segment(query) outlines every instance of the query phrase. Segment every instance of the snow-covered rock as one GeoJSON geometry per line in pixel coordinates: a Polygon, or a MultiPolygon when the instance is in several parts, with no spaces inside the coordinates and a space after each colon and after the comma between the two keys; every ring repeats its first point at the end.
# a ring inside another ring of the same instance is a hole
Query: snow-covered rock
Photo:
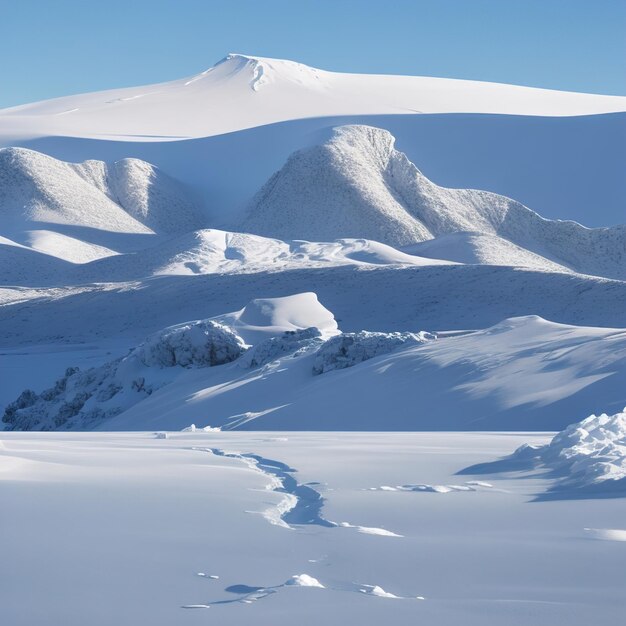
{"type": "Polygon", "coordinates": [[[177,369],[195,367],[199,368],[221,365],[237,359],[246,349],[245,343],[235,332],[212,320],[203,320],[175,326],[154,334],[125,357],[82,371],[77,368],[68,368],[63,377],[57,380],[54,386],[38,394],[30,390],[23,391],[17,400],[7,406],[2,421],[6,430],[57,430],[90,429],[106,419],[121,413],[150,395],[156,390],[172,382],[177,376],[177,369]]]}
{"type": "Polygon", "coordinates": [[[239,361],[240,366],[246,368],[253,368],[260,367],[266,364],[288,355],[299,356],[305,352],[311,351],[323,344],[322,335],[318,328],[311,327],[301,330],[287,331],[276,337],[271,337],[262,341],[253,347],[244,354],[239,361]]]}
{"type": "Polygon", "coordinates": [[[316,353],[312,372],[317,375],[334,370],[347,368],[380,355],[386,354],[402,347],[414,346],[436,338],[433,334],[425,332],[414,333],[408,332],[395,332],[389,333],[362,331],[354,333],[343,333],[335,336],[325,342],[316,353]]]}
{"type": "Polygon", "coordinates": [[[182,324],[168,328],[151,336],[131,353],[128,357],[138,359],[141,363],[149,367],[206,367],[220,365],[235,360],[247,349],[243,339],[229,328],[212,320],[199,320],[182,324]]]}
{"type": "Polygon", "coordinates": [[[506,265],[512,262],[553,271],[567,269],[582,273],[621,279],[626,278],[626,226],[589,229],[574,222],[546,220],[517,201],[494,193],[468,189],[451,189],[438,186],[423,175],[411,161],[394,147],[395,139],[387,130],[361,125],[335,127],[332,137],[324,142],[295,152],[281,169],[273,175],[252,201],[247,214],[240,225],[241,229],[262,235],[288,239],[329,240],[340,236],[372,239],[397,247],[407,246],[460,232],[475,232],[489,236],[484,239],[473,239],[472,245],[479,248],[478,257],[490,264],[506,265]]]}
{"type": "Polygon", "coordinates": [[[524,444],[510,458],[514,462],[546,468],[558,479],[551,491],[558,493],[573,491],[593,494],[626,495],[626,409],[613,415],[602,414],[598,416],[592,415],[580,422],[574,423],[556,435],[548,445],[536,447],[524,444]]]}

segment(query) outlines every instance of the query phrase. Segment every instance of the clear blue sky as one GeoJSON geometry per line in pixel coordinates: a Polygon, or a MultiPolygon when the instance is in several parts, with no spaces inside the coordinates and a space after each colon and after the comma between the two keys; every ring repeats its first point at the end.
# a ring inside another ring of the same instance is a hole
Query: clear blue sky
{"type": "Polygon", "coordinates": [[[360,0],[49,0],[0,0],[0,107],[81,92],[164,81],[189,75],[207,68],[231,51],[297,60],[320,68],[343,71],[408,74],[466,78],[626,96],[626,0],[360,0]]]}

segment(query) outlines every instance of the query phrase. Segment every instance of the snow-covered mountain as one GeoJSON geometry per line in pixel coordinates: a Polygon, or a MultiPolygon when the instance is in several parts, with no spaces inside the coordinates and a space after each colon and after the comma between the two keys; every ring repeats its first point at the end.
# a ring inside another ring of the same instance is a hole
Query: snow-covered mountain
{"type": "Polygon", "coordinates": [[[75,263],[85,262],[140,246],[140,242],[150,240],[147,236],[156,233],[170,235],[189,231],[201,225],[199,213],[183,186],[150,164],[136,159],[127,159],[109,164],[99,161],[88,161],[78,164],[63,162],[41,153],[21,148],[0,148],[0,199],[1,233],[8,241],[75,263]]]}
{"type": "MultiPolygon", "coordinates": [[[[573,222],[557,222],[544,219],[514,200],[482,191],[445,189],[431,182],[400,152],[394,149],[394,137],[385,130],[362,126],[344,126],[336,129],[328,142],[294,153],[282,169],[274,175],[257,195],[240,228],[268,236],[325,240],[337,235],[374,239],[399,247],[458,233],[473,232],[491,236],[487,239],[474,238],[472,242],[478,249],[476,255],[483,262],[495,264],[524,263],[525,255],[535,265],[541,255],[549,260],[544,267],[565,266],[579,272],[626,279],[626,226],[603,229],[587,229],[573,222]],[[524,250],[518,252],[506,242],[495,243],[497,236],[524,250]]],[[[453,256],[462,257],[464,245],[460,242],[461,251],[453,256]]]]}
{"type": "Polygon", "coordinates": [[[418,113],[492,113],[514,115],[573,116],[626,111],[626,98],[575,93],[474,81],[422,77],[334,73],[309,67],[296,62],[230,53],[214,66],[199,74],[172,82],[72,96],[10,108],[0,112],[0,137],[35,136],[69,136],[114,138],[129,141],[164,140],[210,136],[287,120],[346,115],[409,115],[418,113]]]}
{"type": "Polygon", "coordinates": [[[608,201],[613,223],[620,189],[620,148],[613,145],[626,111],[626,99],[436,78],[339,74],[278,60],[231,54],[206,72],[171,83],[67,97],[0,111],[0,336],[2,350],[0,404],[10,404],[4,423],[11,428],[180,428],[192,422],[221,427],[392,429],[431,428],[554,428],[566,425],[572,413],[621,409],[619,378],[624,371],[621,327],[626,327],[626,225],[593,228],[540,216],[556,194],[562,207],[575,198],[578,212],[592,220],[608,201]],[[443,186],[455,160],[465,184],[443,186]],[[538,203],[527,206],[507,189],[529,190],[538,203]],[[449,146],[435,159],[432,144],[449,146]],[[528,140],[533,150],[516,148],[528,140]]]}

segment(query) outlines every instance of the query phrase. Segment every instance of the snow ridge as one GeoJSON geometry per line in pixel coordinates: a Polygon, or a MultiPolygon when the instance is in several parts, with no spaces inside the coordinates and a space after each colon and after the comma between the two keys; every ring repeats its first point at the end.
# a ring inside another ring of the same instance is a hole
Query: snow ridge
{"type": "Polygon", "coordinates": [[[332,137],[321,144],[295,152],[256,195],[239,227],[248,232],[285,239],[329,240],[337,236],[373,239],[399,248],[462,232],[477,232],[490,238],[473,244],[491,249],[483,256],[498,264],[508,264],[513,259],[536,266],[545,258],[544,268],[552,271],[557,268],[618,279],[626,279],[626,226],[590,229],[573,222],[546,220],[518,202],[494,193],[476,190],[443,188],[428,180],[406,156],[394,148],[394,138],[387,130],[359,125],[335,127],[332,137]],[[496,237],[505,241],[494,247],[496,237]]]}
{"type": "Polygon", "coordinates": [[[78,164],[64,162],[38,152],[22,148],[2,148],[0,152],[0,209],[6,234],[20,233],[37,225],[54,230],[62,226],[76,228],[90,228],[108,232],[146,234],[157,232],[178,233],[198,228],[200,224],[196,208],[182,186],[154,166],[138,159],[126,159],[110,164],[100,161],[88,161],[78,164]]]}

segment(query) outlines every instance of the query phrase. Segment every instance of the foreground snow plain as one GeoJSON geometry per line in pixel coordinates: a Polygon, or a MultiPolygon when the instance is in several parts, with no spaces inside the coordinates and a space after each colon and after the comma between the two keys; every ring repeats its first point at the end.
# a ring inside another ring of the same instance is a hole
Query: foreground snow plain
{"type": "Polygon", "coordinates": [[[533,501],[535,496],[549,488],[551,481],[532,473],[455,475],[460,469],[504,457],[523,444],[545,445],[551,437],[544,433],[222,433],[197,431],[184,433],[3,433],[0,445],[0,496],[5,513],[0,520],[0,621],[4,624],[44,624],[51,626],[130,624],[314,624],[325,623],[394,624],[561,624],[618,623],[625,610],[623,502],[618,499],[533,501]],[[277,492],[278,476],[294,478],[282,483],[305,503],[297,522],[280,520],[280,511],[293,505],[293,495],[277,492]],[[391,491],[390,485],[422,484],[424,491],[391,491]]]}

